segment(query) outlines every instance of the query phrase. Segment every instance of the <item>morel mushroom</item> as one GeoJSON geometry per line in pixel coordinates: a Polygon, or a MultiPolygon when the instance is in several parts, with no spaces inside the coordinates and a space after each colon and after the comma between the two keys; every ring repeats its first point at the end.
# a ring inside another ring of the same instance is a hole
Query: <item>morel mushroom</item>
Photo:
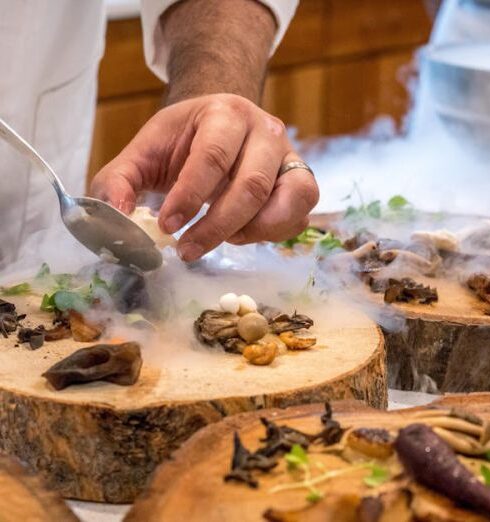
{"type": "Polygon", "coordinates": [[[132,342],[128,342],[117,345],[100,345],[79,349],[47,370],[43,375],[56,390],[61,390],[72,384],[80,384],[99,380],[103,380],[122,385],[130,385],[135,383],[138,379],[142,363],[141,353],[139,344],[132,342]]]}

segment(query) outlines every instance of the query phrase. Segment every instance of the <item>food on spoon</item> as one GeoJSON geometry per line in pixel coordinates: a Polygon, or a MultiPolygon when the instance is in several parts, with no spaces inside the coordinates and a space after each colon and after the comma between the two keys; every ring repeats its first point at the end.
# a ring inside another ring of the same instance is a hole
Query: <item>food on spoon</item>
{"type": "Polygon", "coordinates": [[[242,339],[249,343],[257,341],[266,335],[269,331],[269,326],[265,317],[257,312],[252,312],[240,317],[237,323],[237,327],[238,333],[242,339]]]}
{"type": "MultiPolygon", "coordinates": [[[[171,235],[163,233],[159,226],[157,217],[153,215],[151,209],[145,206],[137,206],[129,216],[132,221],[145,231],[148,236],[153,240],[158,248],[163,248],[167,246],[175,247],[176,243],[175,238],[171,235]]],[[[124,238],[120,239],[124,241],[124,238]]]]}
{"type": "Polygon", "coordinates": [[[256,365],[260,365],[262,366],[271,364],[275,358],[277,354],[278,349],[276,344],[271,342],[269,343],[260,343],[248,345],[243,349],[243,355],[251,364],[256,365]]]}
{"type": "Polygon", "coordinates": [[[139,376],[142,364],[141,352],[139,344],[134,342],[129,342],[116,345],[110,345],[102,344],[80,349],[76,351],[47,370],[43,375],[56,390],[61,390],[73,384],[80,384],[102,380],[121,385],[131,385],[135,383],[139,376]]]}
{"type": "Polygon", "coordinates": [[[403,465],[417,481],[457,502],[490,515],[490,487],[483,485],[473,473],[458,460],[453,449],[445,442],[429,427],[423,424],[412,424],[400,430],[399,434],[395,442],[395,449],[403,465]]]}

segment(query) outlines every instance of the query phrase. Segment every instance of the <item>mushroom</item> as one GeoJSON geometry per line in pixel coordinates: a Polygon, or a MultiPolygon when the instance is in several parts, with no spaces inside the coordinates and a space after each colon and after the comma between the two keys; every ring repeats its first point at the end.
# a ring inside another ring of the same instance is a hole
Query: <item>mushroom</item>
{"type": "Polygon", "coordinates": [[[239,299],[237,295],[233,293],[228,293],[221,296],[219,300],[219,304],[221,309],[226,312],[233,314],[237,314],[239,310],[240,306],[239,299]]]}
{"type": "Polygon", "coordinates": [[[277,347],[278,351],[278,355],[282,355],[286,353],[287,352],[287,348],[286,344],[282,341],[278,335],[271,333],[266,333],[258,342],[262,344],[267,343],[274,343],[277,347]]]}
{"type": "Polygon", "coordinates": [[[411,234],[411,240],[418,241],[434,246],[436,249],[454,252],[459,250],[459,242],[457,237],[452,233],[450,231],[441,229],[442,230],[426,231],[416,231],[411,234]]]}
{"type": "Polygon", "coordinates": [[[255,344],[247,345],[243,351],[243,355],[251,364],[256,365],[268,365],[272,363],[275,358],[277,354],[277,346],[273,343],[266,343],[264,344],[255,344]]]}
{"type": "Polygon", "coordinates": [[[359,428],[349,432],[346,438],[347,445],[353,449],[360,452],[369,457],[380,459],[385,459],[393,454],[393,438],[387,430],[375,428],[359,428]]]}
{"type": "Polygon", "coordinates": [[[242,339],[249,343],[255,342],[262,338],[269,330],[268,322],[264,316],[258,313],[254,312],[240,317],[237,324],[238,333],[242,339]]]}
{"type": "Polygon", "coordinates": [[[297,337],[293,331],[287,331],[279,334],[279,338],[282,340],[289,350],[305,350],[311,347],[316,344],[316,338],[312,337],[311,338],[305,337],[297,337]]]}
{"type": "Polygon", "coordinates": [[[249,313],[257,312],[257,304],[250,296],[243,294],[238,297],[239,307],[238,314],[241,316],[245,315],[249,313]]]}
{"type": "Polygon", "coordinates": [[[69,315],[70,326],[74,341],[85,342],[92,342],[97,340],[101,335],[103,331],[103,326],[89,322],[82,314],[73,310],[70,310],[69,315]]]}
{"type": "Polygon", "coordinates": [[[103,380],[122,385],[130,385],[135,383],[138,379],[142,363],[141,353],[139,344],[134,342],[129,342],[116,345],[98,345],[77,350],[69,356],[57,363],[42,374],[56,390],[61,390],[72,384],[80,384],[99,380],[103,380]]]}
{"type": "Polygon", "coordinates": [[[212,310],[204,310],[194,324],[196,334],[199,340],[207,344],[223,343],[225,340],[238,337],[237,325],[239,318],[237,315],[229,313],[212,310]]]}

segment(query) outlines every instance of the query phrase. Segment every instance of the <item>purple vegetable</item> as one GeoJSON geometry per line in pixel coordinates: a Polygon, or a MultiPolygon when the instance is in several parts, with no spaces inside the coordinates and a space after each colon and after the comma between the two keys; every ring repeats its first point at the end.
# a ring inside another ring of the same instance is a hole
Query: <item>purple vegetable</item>
{"type": "Polygon", "coordinates": [[[440,493],[450,499],[465,506],[490,515],[490,488],[482,484],[457,458],[452,448],[429,427],[423,424],[412,424],[401,430],[395,442],[395,449],[404,467],[420,483],[440,493]]]}

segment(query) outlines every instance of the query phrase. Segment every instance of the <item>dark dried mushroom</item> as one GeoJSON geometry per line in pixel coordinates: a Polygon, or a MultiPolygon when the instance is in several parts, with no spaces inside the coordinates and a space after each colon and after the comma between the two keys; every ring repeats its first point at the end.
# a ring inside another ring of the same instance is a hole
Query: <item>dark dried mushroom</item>
{"type": "Polygon", "coordinates": [[[117,345],[100,345],[79,349],[47,370],[43,375],[56,390],[61,390],[72,384],[80,384],[99,380],[103,380],[122,385],[130,385],[135,383],[138,379],[142,363],[141,353],[139,344],[134,342],[128,342],[117,345]]]}
{"type": "Polygon", "coordinates": [[[379,293],[384,291],[384,300],[386,303],[401,302],[409,302],[415,300],[420,304],[429,304],[438,301],[438,296],[437,289],[416,282],[410,278],[402,278],[401,280],[390,278],[386,280],[372,279],[370,286],[373,292],[379,293]]]}
{"type": "Polygon", "coordinates": [[[270,457],[280,452],[289,452],[296,443],[301,446],[306,450],[316,435],[312,436],[290,427],[286,426],[280,426],[264,417],[260,419],[266,430],[266,437],[260,440],[266,444],[256,452],[269,457],[270,457]]]}
{"type": "Polygon", "coordinates": [[[30,349],[35,350],[40,348],[43,346],[45,339],[45,330],[43,325],[40,325],[35,328],[20,328],[17,335],[20,343],[29,343],[30,349]]]}
{"type": "Polygon", "coordinates": [[[290,316],[287,314],[283,313],[273,318],[269,321],[269,325],[271,332],[278,335],[283,332],[290,331],[296,331],[304,328],[306,329],[310,328],[313,324],[313,320],[309,317],[305,315],[298,314],[295,312],[290,316]]]}
{"type": "Polygon", "coordinates": [[[469,469],[459,461],[453,449],[429,427],[423,424],[412,424],[400,430],[394,445],[399,458],[405,468],[418,482],[456,502],[465,506],[490,515],[490,487],[483,485],[469,469]]]}
{"type": "Polygon", "coordinates": [[[44,339],[48,342],[60,340],[70,338],[72,334],[69,324],[63,323],[58,323],[52,328],[44,331],[44,339]]]}
{"type": "Polygon", "coordinates": [[[341,427],[339,422],[333,419],[332,410],[330,403],[326,402],[325,405],[325,413],[321,417],[321,421],[324,427],[317,435],[315,440],[321,440],[322,443],[327,446],[334,444],[340,441],[345,430],[341,427]]]}
{"type": "Polygon", "coordinates": [[[268,471],[278,465],[276,459],[274,459],[259,453],[253,453],[244,447],[237,432],[234,432],[234,447],[230,472],[224,478],[225,482],[234,481],[243,482],[253,488],[258,488],[258,481],[252,475],[251,470],[268,471]]]}
{"type": "Polygon", "coordinates": [[[482,273],[474,274],[468,278],[467,283],[468,287],[475,292],[478,297],[482,300],[490,303],[490,277],[482,273]]]}
{"type": "Polygon", "coordinates": [[[117,310],[122,313],[128,313],[138,309],[144,309],[148,308],[150,300],[144,276],[141,272],[133,268],[125,267],[121,267],[114,274],[111,284],[112,298],[117,310]]]}
{"type": "Polygon", "coordinates": [[[3,337],[7,338],[9,334],[15,332],[19,326],[19,322],[23,320],[26,316],[25,314],[19,315],[16,311],[16,306],[12,303],[6,301],[0,298],[0,332],[3,337]]]}
{"type": "Polygon", "coordinates": [[[0,299],[0,314],[7,313],[11,314],[16,312],[16,306],[12,303],[6,301],[2,299],[0,299]]]}

